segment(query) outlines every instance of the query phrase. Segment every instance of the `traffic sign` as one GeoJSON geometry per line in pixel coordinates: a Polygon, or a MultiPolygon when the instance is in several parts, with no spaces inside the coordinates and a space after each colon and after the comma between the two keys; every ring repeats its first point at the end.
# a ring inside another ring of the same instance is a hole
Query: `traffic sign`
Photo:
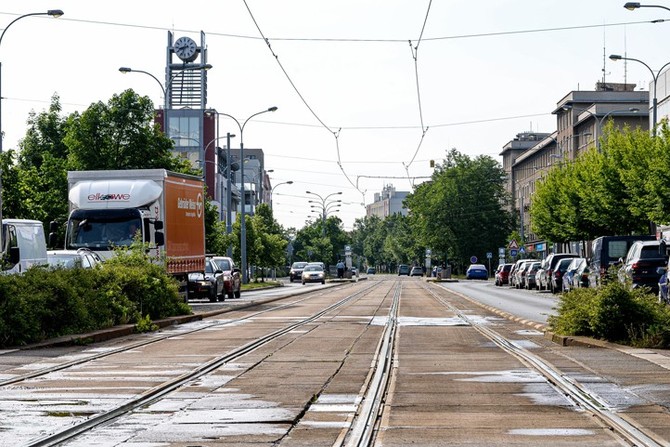
{"type": "Polygon", "coordinates": [[[504,257],[505,255],[505,247],[499,247],[498,250],[499,257],[504,257]]]}
{"type": "Polygon", "coordinates": [[[524,247],[520,247],[519,249],[519,253],[522,254],[526,253],[525,252],[525,251],[524,247]]]}
{"type": "Polygon", "coordinates": [[[511,249],[510,251],[510,255],[513,257],[517,256],[517,254],[518,254],[516,249],[511,249]]]}
{"type": "Polygon", "coordinates": [[[477,263],[478,258],[475,256],[471,256],[470,261],[472,264],[477,263]]]}
{"type": "Polygon", "coordinates": [[[516,250],[520,247],[519,246],[516,240],[514,239],[510,241],[508,247],[511,250],[516,250]]]}
{"type": "Polygon", "coordinates": [[[486,255],[487,259],[489,259],[493,258],[493,256],[492,252],[487,252],[486,255]]]}

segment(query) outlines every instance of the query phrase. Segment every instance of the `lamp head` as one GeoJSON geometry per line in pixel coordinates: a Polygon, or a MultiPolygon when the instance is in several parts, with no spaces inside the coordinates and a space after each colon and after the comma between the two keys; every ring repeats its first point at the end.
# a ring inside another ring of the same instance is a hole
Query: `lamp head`
{"type": "Polygon", "coordinates": [[[267,109],[268,112],[274,112],[279,109],[277,108],[279,107],[274,106],[267,109]]]}
{"type": "Polygon", "coordinates": [[[629,10],[632,11],[641,7],[639,2],[628,2],[624,4],[624,8],[629,10]]]}
{"type": "Polygon", "coordinates": [[[55,10],[49,10],[48,9],[47,14],[55,18],[58,18],[65,14],[64,13],[62,10],[57,9],[55,10]]]}
{"type": "Polygon", "coordinates": [[[293,181],[291,180],[289,181],[287,181],[286,184],[293,184],[293,181]]]}
{"type": "Polygon", "coordinates": [[[201,69],[206,70],[210,70],[212,67],[212,65],[210,64],[206,64],[202,66],[201,69]]]}
{"type": "Polygon", "coordinates": [[[614,61],[617,61],[623,59],[623,57],[621,55],[613,54],[609,56],[609,60],[610,59],[614,61]]]}
{"type": "Polygon", "coordinates": [[[640,109],[636,107],[632,107],[628,109],[631,112],[636,113],[640,111],[640,109]]]}
{"type": "Polygon", "coordinates": [[[132,72],[132,69],[129,67],[120,67],[118,70],[122,73],[127,73],[132,72]]]}

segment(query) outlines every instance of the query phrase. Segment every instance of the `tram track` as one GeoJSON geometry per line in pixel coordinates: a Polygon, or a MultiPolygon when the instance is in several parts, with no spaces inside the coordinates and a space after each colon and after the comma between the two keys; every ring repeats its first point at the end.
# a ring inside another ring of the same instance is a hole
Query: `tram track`
{"type": "MultiPolygon", "coordinates": [[[[367,285],[363,288],[338,300],[338,301],[307,317],[257,338],[247,343],[194,368],[190,371],[146,390],[137,396],[128,400],[114,408],[89,417],[85,420],[23,444],[27,447],[38,447],[55,446],[74,439],[102,425],[123,417],[135,410],[155,403],[171,393],[216,370],[227,363],[234,361],[251,352],[276,340],[282,336],[301,327],[311,323],[359,298],[363,297],[373,289],[374,285],[367,285]]],[[[147,340],[122,347],[118,349],[44,369],[23,375],[20,379],[14,378],[3,381],[3,384],[10,383],[15,384],[23,380],[33,379],[54,372],[59,371],[104,357],[136,349],[143,346],[209,329],[230,324],[283,308],[293,306],[297,303],[315,298],[311,296],[276,307],[257,312],[240,319],[214,323],[190,331],[167,335],[158,339],[147,340]]]]}
{"type": "Polygon", "coordinates": [[[603,426],[607,427],[622,441],[632,446],[645,447],[654,447],[667,446],[669,442],[660,439],[655,435],[618,415],[608,407],[600,396],[588,390],[577,381],[571,378],[538,356],[519,346],[491,328],[479,323],[437,293],[433,287],[423,283],[422,287],[440,303],[468,324],[474,329],[497,345],[502,350],[518,359],[527,366],[540,374],[560,393],[571,400],[574,404],[596,418],[603,426]]]}

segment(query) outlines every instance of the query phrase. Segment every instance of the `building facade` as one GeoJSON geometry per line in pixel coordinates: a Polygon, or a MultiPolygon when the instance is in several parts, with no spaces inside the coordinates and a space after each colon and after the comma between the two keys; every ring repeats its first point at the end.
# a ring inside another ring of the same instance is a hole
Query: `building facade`
{"type": "Polygon", "coordinates": [[[403,202],[410,192],[406,191],[396,191],[392,185],[386,185],[381,192],[374,194],[374,203],[366,205],[366,213],[367,217],[376,216],[382,219],[397,213],[407,216],[407,208],[404,207],[403,202]]]}

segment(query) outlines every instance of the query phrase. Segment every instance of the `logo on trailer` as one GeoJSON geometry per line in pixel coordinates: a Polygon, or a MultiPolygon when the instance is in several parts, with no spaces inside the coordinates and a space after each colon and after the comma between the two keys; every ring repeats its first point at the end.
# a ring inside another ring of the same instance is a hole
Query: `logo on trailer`
{"type": "Polygon", "coordinates": [[[90,202],[114,201],[117,202],[125,202],[130,201],[131,195],[127,193],[105,193],[107,194],[99,193],[89,194],[87,198],[90,202]]]}
{"type": "Polygon", "coordinates": [[[202,193],[199,193],[197,197],[197,216],[199,219],[202,215],[204,206],[203,197],[202,193]]]}

